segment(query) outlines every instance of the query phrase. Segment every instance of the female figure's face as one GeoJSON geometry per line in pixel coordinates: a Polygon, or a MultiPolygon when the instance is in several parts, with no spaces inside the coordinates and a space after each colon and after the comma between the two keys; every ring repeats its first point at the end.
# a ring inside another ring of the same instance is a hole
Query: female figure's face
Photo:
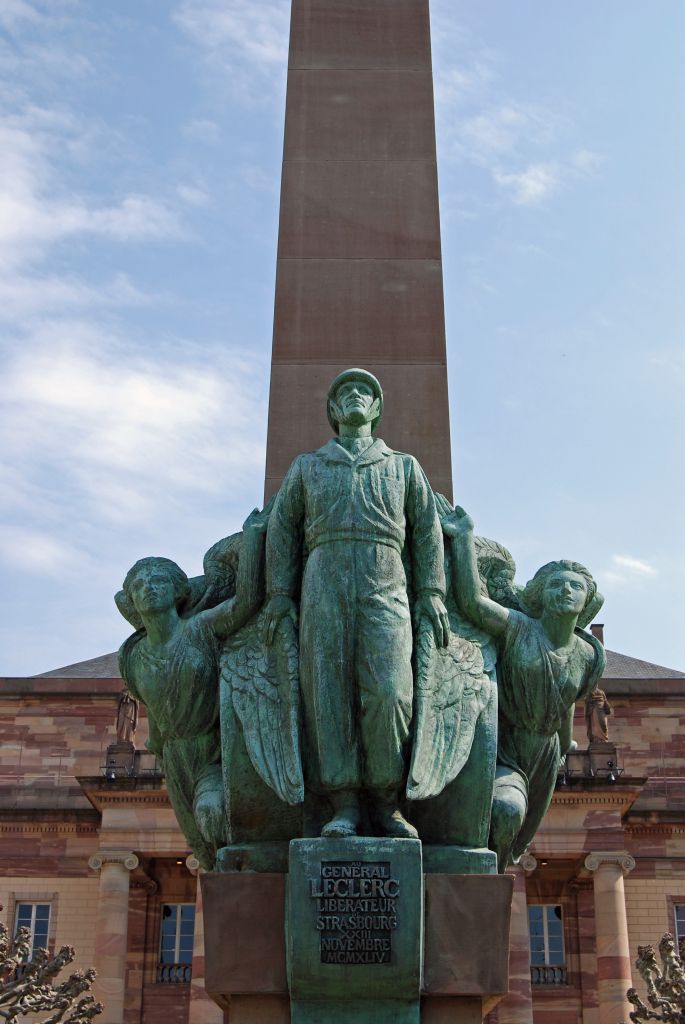
{"type": "Polygon", "coordinates": [[[569,570],[560,570],[552,573],[545,584],[542,595],[543,610],[555,614],[573,614],[578,615],[584,610],[588,592],[586,580],[579,574],[569,570]]]}
{"type": "Polygon", "coordinates": [[[173,580],[163,567],[146,567],[137,574],[130,585],[130,593],[134,606],[141,616],[152,613],[166,611],[175,605],[176,594],[173,580]]]}

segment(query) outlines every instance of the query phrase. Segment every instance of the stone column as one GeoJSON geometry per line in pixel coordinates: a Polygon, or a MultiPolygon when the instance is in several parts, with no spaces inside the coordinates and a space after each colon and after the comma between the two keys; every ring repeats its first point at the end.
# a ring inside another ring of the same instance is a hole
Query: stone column
{"type": "Polygon", "coordinates": [[[202,890],[199,876],[203,871],[198,860],[192,854],[186,858],[186,867],[197,880],[195,907],[195,918],[189,1017],[188,1024],[222,1024],[224,1015],[222,1010],[208,995],[205,988],[205,956],[202,890]]]}
{"type": "Polygon", "coordinates": [[[599,1011],[599,1024],[614,1024],[621,1019],[628,1020],[631,1009],[626,997],[626,991],[632,985],[630,952],[625,903],[623,876],[635,868],[635,859],[625,851],[592,852],[585,858],[585,866],[593,875],[593,883],[597,960],[597,980],[599,1011]]]}
{"type": "Polygon", "coordinates": [[[512,903],[509,962],[509,993],[486,1020],[493,1024],[533,1024],[532,996],[530,966],[530,948],[527,899],[526,894],[526,875],[537,867],[537,862],[533,856],[526,853],[521,859],[520,864],[509,869],[507,873],[514,876],[514,893],[512,903]]]}
{"type": "Polygon", "coordinates": [[[89,868],[100,871],[100,880],[95,945],[95,965],[97,976],[94,988],[96,996],[105,1005],[101,1019],[102,1024],[122,1024],[124,1015],[127,955],[129,899],[129,874],[140,864],[137,856],[130,851],[112,850],[101,850],[89,859],[89,868]]]}

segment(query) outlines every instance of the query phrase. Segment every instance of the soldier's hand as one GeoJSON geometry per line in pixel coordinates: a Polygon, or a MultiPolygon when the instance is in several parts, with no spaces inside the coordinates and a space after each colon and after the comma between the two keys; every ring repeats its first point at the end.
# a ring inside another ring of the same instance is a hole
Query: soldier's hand
{"type": "Polygon", "coordinates": [[[297,625],[298,615],[297,607],[293,599],[286,595],[277,594],[268,599],[266,610],[267,633],[266,640],[268,646],[272,644],[278,624],[286,616],[290,618],[295,626],[297,625]]]}
{"type": "Polygon", "coordinates": [[[448,613],[442,601],[436,594],[421,594],[417,600],[415,610],[416,621],[420,621],[422,616],[427,617],[432,625],[438,647],[447,647],[449,642],[450,630],[448,613]]]}
{"type": "Polygon", "coordinates": [[[439,492],[435,492],[434,495],[435,504],[439,519],[442,521],[446,516],[451,515],[453,511],[453,507],[446,497],[439,492]]]}

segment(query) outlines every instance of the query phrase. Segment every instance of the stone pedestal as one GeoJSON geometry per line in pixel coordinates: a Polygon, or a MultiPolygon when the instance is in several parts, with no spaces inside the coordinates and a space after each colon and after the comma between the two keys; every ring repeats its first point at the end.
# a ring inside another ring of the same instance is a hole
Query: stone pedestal
{"type": "Polygon", "coordinates": [[[618,752],[615,744],[608,742],[596,741],[589,744],[587,754],[588,752],[589,765],[591,774],[595,777],[608,779],[611,774],[615,772],[618,762],[618,752]]]}
{"type": "Polygon", "coordinates": [[[133,743],[129,741],[124,741],[111,744],[107,747],[105,769],[106,773],[114,773],[115,777],[130,775],[133,772],[135,759],[135,748],[133,743]]]}
{"type": "Polygon", "coordinates": [[[291,1021],[371,1021],[375,1024],[408,1020],[429,1024],[476,1024],[508,990],[509,928],[513,882],[510,876],[428,873],[417,883],[418,842],[372,839],[339,841],[295,840],[291,863],[292,879],[287,873],[237,870],[202,876],[205,936],[205,975],[207,992],[227,1013],[227,1024],[287,1024],[291,1021]],[[345,965],[321,963],[323,940],[337,937],[329,931],[317,928],[317,901],[324,898],[350,900],[374,897],[312,895],[311,884],[323,881],[322,864],[362,863],[361,853],[349,844],[371,844],[371,863],[391,863],[394,878],[400,878],[400,893],[408,897],[407,908],[398,907],[398,928],[370,936],[382,947],[390,932],[391,957],[401,956],[410,967],[395,989],[375,981],[373,992],[386,1006],[369,1015],[367,1006],[349,1005],[363,970],[374,978],[395,977],[394,963],[345,965]],[[333,1017],[335,1000],[326,999],[326,1016],[314,997],[322,971],[331,976],[319,996],[343,993],[347,1009],[359,1010],[356,1017],[333,1017]],[[416,948],[420,948],[421,922],[411,916],[423,904],[423,971],[416,967],[416,948]],[[286,919],[289,933],[291,992],[286,967],[286,919]],[[408,857],[400,875],[394,874],[399,855],[408,857]],[[295,938],[305,943],[293,957],[295,938]],[[399,933],[408,924],[409,942],[399,933]],[[405,855],[392,848],[397,845],[410,851],[405,855]],[[286,913],[286,891],[292,904],[286,913]]]}

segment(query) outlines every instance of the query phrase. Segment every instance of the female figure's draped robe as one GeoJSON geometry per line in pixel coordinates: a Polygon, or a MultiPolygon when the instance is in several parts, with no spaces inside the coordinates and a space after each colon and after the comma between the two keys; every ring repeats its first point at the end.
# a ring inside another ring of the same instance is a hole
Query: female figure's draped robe
{"type": "Polygon", "coordinates": [[[195,808],[198,799],[214,790],[222,791],[218,680],[220,644],[210,627],[199,617],[185,620],[172,649],[158,654],[148,641],[144,631],[140,631],[127,639],[120,651],[121,672],[132,695],[142,701],[147,709],[150,732],[148,748],[161,758],[170,799],[180,825],[193,851],[208,870],[213,867],[217,848],[225,841],[224,837],[202,836],[196,821],[195,808]]]}
{"type": "Polygon", "coordinates": [[[558,653],[546,635],[540,621],[510,609],[506,630],[500,642],[500,653],[497,669],[499,688],[499,728],[495,801],[498,791],[510,786],[523,794],[527,803],[526,817],[512,849],[514,859],[519,858],[532,840],[551,801],[561,756],[567,750],[561,750],[559,733],[567,724],[576,702],[591,692],[606,666],[603,646],[590,634],[577,629],[567,650],[558,653]]]}

